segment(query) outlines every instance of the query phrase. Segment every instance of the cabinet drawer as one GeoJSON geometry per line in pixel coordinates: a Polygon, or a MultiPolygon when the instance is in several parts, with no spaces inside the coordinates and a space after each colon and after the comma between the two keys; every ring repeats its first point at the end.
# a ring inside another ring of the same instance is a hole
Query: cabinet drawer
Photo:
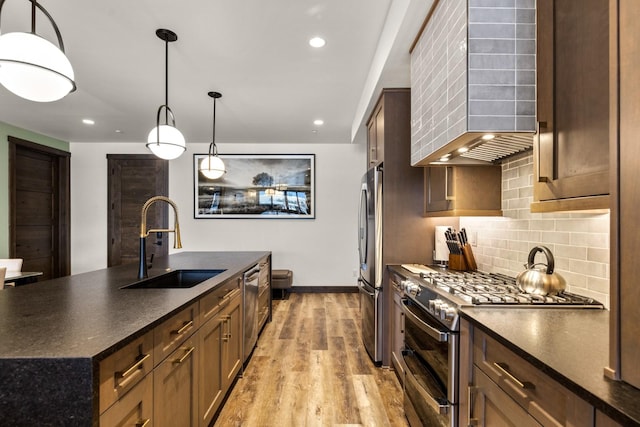
{"type": "Polygon", "coordinates": [[[100,362],[99,368],[100,384],[100,413],[102,413],[130,390],[152,370],[154,357],[153,350],[153,333],[151,330],[100,362]]]}
{"type": "Polygon", "coordinates": [[[100,417],[100,425],[108,427],[111,426],[137,426],[152,427],[153,401],[153,375],[147,375],[140,381],[127,393],[123,396],[105,412],[100,417]]]}
{"type": "Polygon", "coordinates": [[[198,329],[199,325],[198,308],[197,302],[187,308],[176,314],[154,329],[154,365],[158,365],[187,338],[198,329]]]}
{"type": "Polygon", "coordinates": [[[546,426],[567,425],[593,425],[594,415],[594,408],[529,363],[483,332],[476,329],[474,335],[473,361],[476,366],[521,406],[527,410],[537,421],[546,426]]]}
{"type": "Polygon", "coordinates": [[[222,309],[228,305],[230,300],[237,294],[241,292],[241,277],[234,277],[216,288],[215,290],[202,298],[199,303],[200,317],[200,324],[203,324],[210,319],[214,318],[222,309]]]}
{"type": "Polygon", "coordinates": [[[525,427],[538,427],[542,425],[533,418],[494,382],[479,369],[476,366],[473,370],[475,386],[469,388],[469,395],[472,409],[469,415],[469,425],[477,425],[487,427],[498,425],[525,427]]]}

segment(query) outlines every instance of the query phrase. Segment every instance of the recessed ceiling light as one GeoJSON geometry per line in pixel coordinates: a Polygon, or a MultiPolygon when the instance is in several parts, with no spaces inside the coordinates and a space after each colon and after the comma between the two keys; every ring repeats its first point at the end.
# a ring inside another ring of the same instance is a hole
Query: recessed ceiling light
{"type": "Polygon", "coordinates": [[[312,133],[318,133],[318,132],[315,128],[314,130],[313,128],[312,133]]]}
{"type": "Polygon", "coordinates": [[[482,136],[482,139],[485,140],[490,140],[495,138],[495,135],[491,134],[486,134],[482,136]]]}
{"type": "Polygon", "coordinates": [[[95,121],[91,119],[85,118],[87,119],[82,119],[82,123],[86,124],[87,125],[94,125],[95,123],[95,121]]]}
{"type": "Polygon", "coordinates": [[[444,156],[440,158],[439,161],[442,162],[448,162],[450,160],[449,156],[444,156]]]}
{"type": "Polygon", "coordinates": [[[464,153],[470,150],[469,149],[468,147],[462,147],[457,150],[460,153],[464,153]]]}
{"type": "Polygon", "coordinates": [[[323,47],[326,43],[326,42],[323,38],[319,37],[314,37],[309,40],[310,47],[311,46],[317,48],[323,47]]]}
{"type": "Polygon", "coordinates": [[[314,120],[313,124],[319,126],[324,124],[324,121],[321,119],[318,119],[314,120]]]}
{"type": "Polygon", "coordinates": [[[123,131],[119,129],[117,129],[116,128],[115,133],[123,133],[123,131]]]}

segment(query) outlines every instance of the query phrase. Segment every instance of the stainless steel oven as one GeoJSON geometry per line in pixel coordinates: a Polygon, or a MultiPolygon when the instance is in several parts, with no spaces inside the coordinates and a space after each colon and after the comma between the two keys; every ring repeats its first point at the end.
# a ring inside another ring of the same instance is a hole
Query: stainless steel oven
{"type": "Polygon", "coordinates": [[[405,414],[412,427],[421,426],[429,427],[444,426],[456,426],[458,419],[457,407],[458,397],[457,383],[458,367],[459,336],[422,307],[418,302],[408,297],[403,303],[405,323],[405,349],[402,354],[405,365],[404,404],[405,414]]]}
{"type": "Polygon", "coordinates": [[[454,426],[458,425],[459,371],[459,308],[469,306],[500,307],[504,308],[515,307],[558,308],[562,307],[603,309],[603,304],[590,298],[566,292],[552,296],[542,296],[524,293],[516,286],[515,279],[504,275],[478,272],[454,272],[444,269],[402,264],[402,268],[390,267],[394,273],[404,278],[400,283],[407,301],[403,305],[405,328],[405,347],[403,358],[406,366],[404,399],[405,413],[411,426],[454,426]]]}

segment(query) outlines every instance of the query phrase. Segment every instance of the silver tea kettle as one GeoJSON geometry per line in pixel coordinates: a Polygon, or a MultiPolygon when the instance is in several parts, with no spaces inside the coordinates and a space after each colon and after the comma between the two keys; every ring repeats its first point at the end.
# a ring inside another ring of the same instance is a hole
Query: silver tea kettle
{"type": "Polygon", "coordinates": [[[566,281],[562,276],[554,271],[554,258],[550,250],[544,246],[537,246],[532,248],[528,256],[528,263],[524,266],[528,269],[518,274],[516,278],[516,282],[519,288],[524,292],[537,295],[555,295],[563,291],[566,286],[566,281]],[[537,252],[543,252],[547,260],[547,264],[535,264],[534,260],[537,252]]]}

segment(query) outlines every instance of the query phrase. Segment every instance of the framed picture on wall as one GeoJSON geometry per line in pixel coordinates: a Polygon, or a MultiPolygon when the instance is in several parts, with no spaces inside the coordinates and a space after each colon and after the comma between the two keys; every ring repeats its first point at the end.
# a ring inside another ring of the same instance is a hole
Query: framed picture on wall
{"type": "Polygon", "coordinates": [[[218,155],[224,162],[227,171],[220,179],[208,179],[199,170],[200,163],[208,154],[194,154],[194,218],[244,218],[267,219],[289,219],[294,218],[315,219],[315,154],[232,154],[218,155]]]}

